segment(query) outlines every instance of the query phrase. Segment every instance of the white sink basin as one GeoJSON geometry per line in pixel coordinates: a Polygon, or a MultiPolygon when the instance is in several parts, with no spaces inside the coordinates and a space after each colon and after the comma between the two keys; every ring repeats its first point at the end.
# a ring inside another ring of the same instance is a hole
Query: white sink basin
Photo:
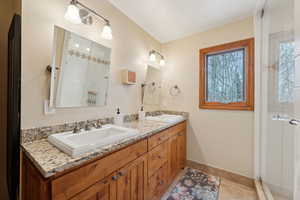
{"type": "Polygon", "coordinates": [[[49,142],[61,150],[74,158],[79,156],[85,153],[90,152],[98,148],[115,143],[116,142],[124,139],[133,137],[139,134],[139,130],[127,128],[113,125],[106,125],[99,129],[93,129],[89,131],[83,131],[79,133],[67,132],[50,135],[48,138],[49,142]]]}
{"type": "Polygon", "coordinates": [[[157,121],[169,123],[175,123],[180,121],[184,119],[183,116],[179,115],[170,115],[165,114],[156,116],[151,117],[153,116],[146,117],[147,120],[157,121]]]}

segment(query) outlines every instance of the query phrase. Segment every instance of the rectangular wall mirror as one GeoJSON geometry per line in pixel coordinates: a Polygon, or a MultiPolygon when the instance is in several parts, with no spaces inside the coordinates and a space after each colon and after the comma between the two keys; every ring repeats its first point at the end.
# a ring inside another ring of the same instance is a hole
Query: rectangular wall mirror
{"type": "Polygon", "coordinates": [[[54,31],[53,57],[51,67],[51,73],[50,106],[57,108],[84,107],[103,106],[107,103],[108,88],[109,80],[111,49],[59,27],[55,26],[54,31]]]}
{"type": "Polygon", "coordinates": [[[162,78],[162,74],[161,70],[157,68],[152,66],[148,66],[146,75],[145,86],[143,92],[143,104],[148,105],[159,105],[160,103],[161,96],[162,78]]]}

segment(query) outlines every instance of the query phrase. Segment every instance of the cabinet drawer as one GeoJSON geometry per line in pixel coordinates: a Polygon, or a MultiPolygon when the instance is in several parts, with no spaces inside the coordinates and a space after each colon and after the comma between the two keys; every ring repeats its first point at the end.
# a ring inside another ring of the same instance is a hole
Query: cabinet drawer
{"type": "Polygon", "coordinates": [[[148,139],[148,146],[149,150],[150,150],[167,140],[169,137],[169,129],[168,129],[166,130],[165,130],[159,133],[152,136],[148,139]]]}
{"type": "Polygon", "coordinates": [[[182,131],[185,131],[186,129],[186,123],[185,121],[181,123],[170,128],[169,129],[169,137],[173,137],[174,136],[178,133],[182,131]]]}
{"type": "Polygon", "coordinates": [[[153,200],[157,200],[160,199],[168,185],[168,164],[166,163],[152,176],[150,177],[148,183],[149,193],[149,199],[153,200]]]}
{"type": "Polygon", "coordinates": [[[149,152],[148,163],[148,174],[149,178],[151,176],[160,168],[168,161],[168,144],[169,143],[165,142],[164,143],[158,146],[151,151],[149,152]]]}
{"type": "Polygon", "coordinates": [[[96,183],[87,189],[81,192],[75,196],[70,199],[71,200],[90,200],[95,199],[112,200],[116,200],[116,181],[113,180],[113,177],[117,177],[116,176],[115,172],[114,174],[96,183]]]}
{"type": "Polygon", "coordinates": [[[52,200],[65,200],[69,199],[78,193],[86,189],[90,186],[108,176],[121,167],[141,156],[143,154],[147,152],[147,140],[142,140],[142,141],[120,150],[105,157],[69,173],[52,181],[51,185],[52,187],[52,200]]]}

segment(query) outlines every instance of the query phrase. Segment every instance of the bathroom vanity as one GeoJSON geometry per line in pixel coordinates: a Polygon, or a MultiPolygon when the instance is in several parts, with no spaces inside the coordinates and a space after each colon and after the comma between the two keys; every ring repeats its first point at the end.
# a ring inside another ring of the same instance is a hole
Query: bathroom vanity
{"type": "MultiPolygon", "coordinates": [[[[126,116],[120,115],[119,108],[116,117],[100,119],[22,130],[22,175],[21,192],[22,200],[137,200],[149,200],[160,199],[181,169],[185,168],[186,160],[186,117],[181,113],[175,113],[171,111],[154,111],[147,116],[152,119],[144,120],[136,114],[126,116]],[[85,131],[81,131],[84,127],[85,131]]],[[[94,108],[107,105],[108,88],[110,73],[110,60],[111,49],[102,45],[59,27],[54,27],[54,53],[51,65],[46,68],[51,73],[50,90],[50,98],[46,101],[44,109],[45,114],[53,113],[60,109],[84,108],[89,107],[94,108]]],[[[162,85],[161,71],[148,65],[146,79],[142,86],[142,105],[159,106],[162,85]]]]}
{"type": "Polygon", "coordinates": [[[152,121],[151,126],[145,122],[138,124],[139,129],[143,129],[141,136],[122,145],[115,144],[114,147],[101,154],[92,156],[81,157],[79,161],[71,158],[56,149],[45,141],[41,141],[41,143],[23,145],[24,152],[22,162],[22,200],[89,200],[135,200],[151,200],[160,199],[172,182],[178,173],[185,167],[186,161],[186,121],[184,120],[170,126],[166,126],[159,122],[152,121]],[[44,153],[35,153],[39,148],[44,151],[47,148],[57,155],[47,161],[50,166],[45,167],[42,158],[37,158],[44,153]],[[60,168],[55,168],[54,164],[59,157],[65,161],[60,168]]]}

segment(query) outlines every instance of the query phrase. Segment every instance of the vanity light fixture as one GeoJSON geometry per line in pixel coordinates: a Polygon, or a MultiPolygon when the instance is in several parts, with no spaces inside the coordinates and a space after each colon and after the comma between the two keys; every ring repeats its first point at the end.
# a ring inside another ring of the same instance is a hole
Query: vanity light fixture
{"type": "Polygon", "coordinates": [[[155,62],[156,60],[156,54],[160,56],[160,65],[163,66],[165,65],[165,61],[164,56],[157,51],[153,50],[152,49],[149,53],[149,59],[151,62],[155,62]]]}
{"type": "Polygon", "coordinates": [[[101,34],[102,38],[109,40],[112,40],[112,30],[110,26],[109,21],[107,21],[105,26],[104,26],[101,34]]]}
{"type": "Polygon", "coordinates": [[[70,3],[64,16],[65,18],[66,19],[71,22],[75,24],[79,24],[81,23],[81,19],[79,13],[79,9],[76,4],[76,3],[77,2],[72,0],[70,3]]]}
{"type": "Polygon", "coordinates": [[[149,59],[151,62],[155,62],[156,61],[156,57],[155,52],[153,49],[149,54],[149,59]]]}
{"type": "Polygon", "coordinates": [[[65,19],[75,24],[85,23],[86,24],[92,24],[92,20],[87,20],[89,21],[84,20],[84,17],[85,17],[91,13],[102,19],[105,23],[105,25],[102,30],[101,36],[105,39],[110,40],[113,38],[112,33],[112,31],[109,20],[104,17],[88,7],[77,0],[71,0],[70,4],[69,5],[65,14],[65,19]],[[85,16],[82,16],[79,14],[84,13],[85,16]],[[80,6],[83,9],[79,9],[80,6]],[[80,12],[83,10],[85,12],[80,12]]]}

